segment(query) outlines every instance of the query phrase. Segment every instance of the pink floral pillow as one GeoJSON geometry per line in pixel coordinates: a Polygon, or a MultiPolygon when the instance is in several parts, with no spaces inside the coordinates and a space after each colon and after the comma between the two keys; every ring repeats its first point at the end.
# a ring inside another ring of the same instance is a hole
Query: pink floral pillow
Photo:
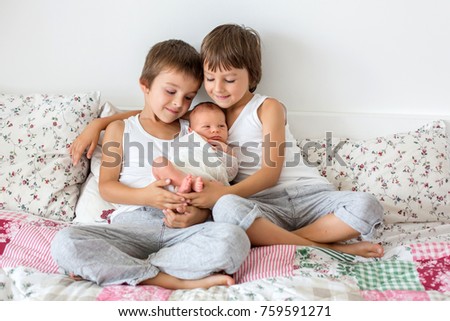
{"type": "MultiPolygon", "coordinates": [[[[369,192],[378,198],[384,207],[386,223],[415,222],[450,221],[450,168],[448,140],[445,121],[434,121],[417,130],[363,141],[345,140],[337,151],[336,155],[327,155],[326,144],[322,142],[316,144],[317,148],[308,148],[305,150],[311,163],[317,161],[319,172],[339,189],[369,192]]],[[[301,142],[303,147],[308,142],[301,142]]]]}
{"type": "Polygon", "coordinates": [[[74,217],[75,207],[79,194],[79,188],[86,178],[89,167],[88,160],[84,157],[76,167],[72,166],[68,148],[70,144],[90,121],[98,116],[100,94],[96,92],[82,94],[64,95],[49,95],[43,94],[27,95],[16,95],[0,94],[0,130],[2,141],[0,153],[0,209],[4,209],[24,211],[47,218],[65,221],[71,221],[74,217]]]}

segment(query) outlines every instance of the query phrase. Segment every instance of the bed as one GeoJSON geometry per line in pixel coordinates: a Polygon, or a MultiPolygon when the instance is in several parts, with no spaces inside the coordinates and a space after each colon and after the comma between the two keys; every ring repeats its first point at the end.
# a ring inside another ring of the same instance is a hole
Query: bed
{"type": "Polygon", "coordinates": [[[152,286],[135,286],[119,285],[102,287],[88,281],[75,281],[60,273],[50,254],[50,243],[58,230],[71,224],[108,224],[108,217],[116,207],[99,198],[97,185],[100,150],[98,146],[91,161],[84,158],[77,167],[71,166],[67,148],[70,143],[92,119],[119,112],[111,103],[100,103],[100,93],[93,92],[71,95],[0,95],[0,126],[2,141],[0,156],[0,300],[82,300],[86,301],[191,300],[214,300],[227,301],[246,300],[271,301],[302,300],[371,300],[412,300],[435,301],[450,300],[450,168],[448,138],[450,116],[422,115],[418,116],[314,113],[289,113],[289,124],[302,149],[303,159],[318,167],[321,174],[342,190],[356,190],[372,193],[382,201],[385,212],[384,226],[380,229],[375,241],[383,244],[386,254],[380,259],[367,259],[319,248],[285,245],[253,248],[235,276],[236,286],[174,291],[152,286]]]}

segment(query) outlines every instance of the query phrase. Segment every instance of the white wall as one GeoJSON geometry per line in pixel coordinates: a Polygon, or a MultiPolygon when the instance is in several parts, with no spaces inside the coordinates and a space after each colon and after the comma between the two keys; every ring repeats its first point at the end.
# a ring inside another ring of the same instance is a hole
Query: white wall
{"type": "Polygon", "coordinates": [[[178,0],[0,0],[0,92],[17,93],[52,92],[66,93],[76,91],[101,90],[103,99],[121,106],[141,106],[142,99],[137,82],[146,53],[153,43],[169,38],[180,38],[193,44],[197,49],[206,33],[219,24],[232,22],[251,26],[260,32],[263,42],[263,79],[258,91],[279,98],[293,111],[369,112],[423,114],[450,114],[450,0],[178,0]]]}

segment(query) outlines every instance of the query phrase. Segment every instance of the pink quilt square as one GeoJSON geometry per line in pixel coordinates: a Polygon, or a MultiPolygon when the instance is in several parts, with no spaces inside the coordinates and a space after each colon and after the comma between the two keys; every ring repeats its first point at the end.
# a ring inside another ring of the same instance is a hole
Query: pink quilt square
{"type": "Polygon", "coordinates": [[[416,262],[420,281],[423,285],[426,290],[435,290],[441,292],[450,292],[450,256],[446,256],[438,259],[421,260],[416,262]]]}
{"type": "Polygon", "coordinates": [[[411,247],[413,258],[416,264],[420,281],[426,290],[433,290],[441,292],[450,292],[450,243],[444,242],[429,242],[431,243],[416,244],[412,244],[411,247]]]}
{"type": "Polygon", "coordinates": [[[372,290],[367,290],[365,291],[361,291],[362,296],[367,300],[372,301],[429,301],[430,299],[428,295],[425,291],[419,291],[397,290],[388,290],[384,291],[372,290]]]}
{"type": "Polygon", "coordinates": [[[144,285],[140,286],[116,285],[112,286],[107,286],[102,289],[101,293],[97,296],[96,300],[99,301],[166,301],[172,293],[172,290],[165,289],[161,287],[144,285]]]}

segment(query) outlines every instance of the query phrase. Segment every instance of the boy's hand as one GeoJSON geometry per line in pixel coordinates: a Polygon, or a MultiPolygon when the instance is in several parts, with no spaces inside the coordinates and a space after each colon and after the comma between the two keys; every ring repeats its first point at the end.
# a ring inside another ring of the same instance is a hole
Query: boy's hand
{"type": "Polygon", "coordinates": [[[201,223],[205,222],[211,213],[210,209],[201,209],[191,206],[187,206],[183,213],[177,213],[169,209],[162,210],[165,215],[164,222],[167,227],[174,228],[183,228],[195,225],[201,223]]]}
{"type": "Polygon", "coordinates": [[[73,141],[69,148],[69,152],[72,157],[72,162],[74,166],[77,165],[81,157],[85,150],[89,147],[86,155],[88,159],[91,159],[93,153],[97,145],[99,140],[100,134],[103,129],[96,118],[91,123],[89,123],[79,136],[73,141]]]}
{"type": "Polygon", "coordinates": [[[184,193],[176,193],[183,197],[187,200],[188,204],[196,207],[208,209],[212,208],[219,198],[227,193],[227,187],[220,183],[221,182],[204,180],[204,187],[202,192],[184,193]]]}
{"type": "Polygon", "coordinates": [[[186,199],[183,197],[169,191],[163,188],[171,184],[171,179],[165,179],[156,181],[144,188],[145,192],[145,203],[146,205],[161,209],[169,209],[174,211],[187,205],[186,199]]]}

